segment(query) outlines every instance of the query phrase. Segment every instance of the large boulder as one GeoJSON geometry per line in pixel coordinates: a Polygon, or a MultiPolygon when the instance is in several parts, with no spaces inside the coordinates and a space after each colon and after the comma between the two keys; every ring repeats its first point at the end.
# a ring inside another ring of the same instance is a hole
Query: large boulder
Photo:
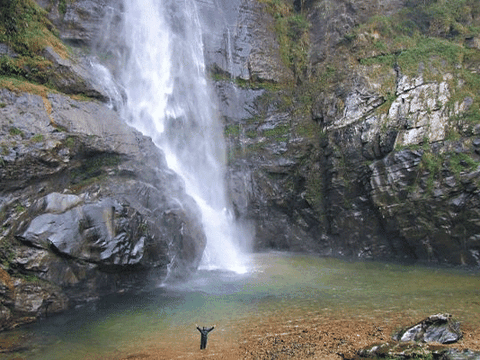
{"type": "Polygon", "coordinates": [[[402,330],[393,335],[393,339],[397,341],[406,342],[411,341],[428,343],[433,342],[444,344],[454,343],[458,341],[462,338],[462,333],[460,330],[460,323],[453,320],[451,314],[443,314],[439,314],[431,315],[417,324],[402,330]]]}
{"type": "Polygon", "coordinates": [[[193,199],[186,194],[182,180],[168,169],[164,156],[151,140],[130,127],[113,111],[100,103],[89,101],[77,101],[63,95],[54,94],[43,97],[31,94],[16,94],[4,89],[0,93],[0,100],[4,105],[0,110],[2,146],[0,157],[0,221],[2,225],[0,236],[0,255],[3,266],[3,285],[0,289],[2,327],[7,328],[69,307],[109,293],[137,288],[163,281],[168,274],[173,278],[188,276],[199,264],[205,245],[205,238],[199,210],[193,199]]]}
{"type": "Polygon", "coordinates": [[[462,333],[460,329],[460,323],[454,320],[450,314],[445,314],[439,313],[428,317],[413,326],[407,327],[395,333],[392,337],[394,341],[373,344],[365,348],[359,350],[353,359],[376,359],[385,357],[399,359],[429,358],[447,360],[471,360],[480,358],[480,353],[478,352],[466,349],[460,350],[442,345],[455,343],[462,338],[462,333]]]}

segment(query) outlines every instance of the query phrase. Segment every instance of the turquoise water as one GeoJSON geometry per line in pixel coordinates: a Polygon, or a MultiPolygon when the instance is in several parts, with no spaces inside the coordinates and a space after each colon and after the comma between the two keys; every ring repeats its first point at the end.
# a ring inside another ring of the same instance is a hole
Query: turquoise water
{"type": "Polygon", "coordinates": [[[404,313],[418,318],[440,312],[449,312],[462,321],[476,326],[480,326],[480,277],[478,273],[449,269],[438,269],[407,265],[399,265],[371,262],[351,262],[300,255],[271,253],[253,255],[251,272],[243,275],[218,271],[201,271],[191,280],[183,284],[166,286],[135,294],[128,294],[112,296],[62,315],[52,317],[7,334],[22,338],[27,349],[5,358],[45,359],[114,359],[138,348],[140,343],[143,347],[175,344],[178,348],[192,351],[197,348],[198,335],[194,324],[209,326],[216,324],[215,334],[216,338],[234,336],[244,325],[275,314],[281,311],[299,317],[312,311],[321,311],[332,316],[387,316],[391,313],[404,313]]]}

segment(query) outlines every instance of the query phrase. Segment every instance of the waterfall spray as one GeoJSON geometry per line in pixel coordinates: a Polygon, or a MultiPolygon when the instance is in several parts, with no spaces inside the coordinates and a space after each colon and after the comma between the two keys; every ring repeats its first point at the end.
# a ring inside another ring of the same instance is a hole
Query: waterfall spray
{"type": "Polygon", "coordinates": [[[239,245],[244,236],[232,217],[228,204],[224,182],[225,162],[225,146],[223,138],[223,130],[206,77],[201,28],[195,4],[192,0],[124,0],[124,38],[128,49],[122,72],[122,81],[127,98],[123,113],[128,122],[153,140],[165,153],[169,167],[184,179],[187,193],[194,198],[201,210],[207,243],[201,266],[208,269],[224,269],[240,272],[246,272],[246,264],[239,245]]]}

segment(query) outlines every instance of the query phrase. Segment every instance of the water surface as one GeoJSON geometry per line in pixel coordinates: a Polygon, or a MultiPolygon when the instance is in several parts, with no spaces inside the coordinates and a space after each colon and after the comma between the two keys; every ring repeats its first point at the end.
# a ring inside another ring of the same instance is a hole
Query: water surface
{"type": "Polygon", "coordinates": [[[112,296],[63,315],[55,316],[16,331],[16,336],[24,336],[30,348],[26,351],[15,354],[27,359],[95,359],[118,358],[141,347],[155,346],[169,348],[173,346],[185,352],[193,352],[197,350],[199,339],[195,324],[202,326],[218,325],[210,337],[216,341],[229,341],[237,338],[243,327],[279,313],[286,318],[307,316],[313,311],[339,317],[387,317],[391,314],[405,314],[419,320],[428,315],[440,312],[449,312],[465,324],[480,327],[480,278],[478,274],[456,269],[439,269],[408,265],[398,265],[374,262],[353,262],[309,256],[270,253],[254,255],[251,272],[244,274],[219,271],[199,271],[194,278],[183,284],[164,286],[139,293],[112,296]]]}

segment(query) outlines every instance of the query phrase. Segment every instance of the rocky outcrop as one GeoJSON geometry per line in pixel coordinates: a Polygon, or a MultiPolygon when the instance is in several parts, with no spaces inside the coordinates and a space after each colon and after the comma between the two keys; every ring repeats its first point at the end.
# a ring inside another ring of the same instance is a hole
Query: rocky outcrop
{"type": "Polygon", "coordinates": [[[377,343],[358,351],[358,355],[352,359],[375,359],[389,357],[401,359],[424,358],[430,358],[448,360],[463,360],[476,359],[480,356],[479,352],[468,350],[460,350],[440,345],[441,344],[450,344],[458,342],[462,337],[459,323],[453,320],[451,314],[438,314],[432,315],[415,325],[396,332],[393,336],[393,342],[377,343]]]}
{"type": "Polygon", "coordinates": [[[398,332],[393,335],[393,340],[404,342],[412,341],[429,343],[430,342],[434,342],[443,344],[454,343],[458,341],[462,338],[462,333],[460,330],[460,323],[453,320],[451,314],[436,314],[430,316],[413,326],[398,332]]]}
{"type": "Polygon", "coordinates": [[[102,86],[105,79],[99,76],[99,70],[95,68],[100,65],[89,64],[87,59],[82,60],[78,59],[75,64],[71,59],[63,59],[50,47],[46,47],[43,52],[43,56],[53,64],[50,80],[55,87],[63,93],[67,94],[82,95],[98,99],[105,102],[113,99],[104,85],[102,86]]]}
{"type": "Polygon", "coordinates": [[[357,33],[351,30],[370,19],[371,15],[395,15],[405,4],[401,1],[363,2],[306,1],[299,5],[311,24],[311,66],[313,81],[295,88],[280,87],[276,90],[235,87],[222,81],[216,85],[225,117],[230,163],[229,179],[232,199],[238,216],[252,220],[256,225],[256,249],[270,248],[317,252],[322,254],[380,259],[395,259],[480,266],[477,217],[478,199],[478,119],[462,120],[471,116],[474,99],[465,88],[465,80],[478,73],[478,59],[474,54],[464,63],[435,62],[436,55],[413,64],[402,61],[402,54],[381,52],[376,46],[364,46],[371,39],[380,39],[379,32],[368,33],[368,26],[357,33]],[[384,66],[386,58],[391,59],[391,66],[384,66]],[[327,85],[316,85],[315,81],[324,81],[327,85]]]}
{"type": "Polygon", "coordinates": [[[59,31],[62,40],[73,45],[90,46],[101,40],[104,29],[104,24],[118,24],[121,13],[121,2],[116,0],[77,0],[73,2],[56,0],[39,0],[36,2],[50,13],[49,18],[59,31]]]}
{"type": "Polygon", "coordinates": [[[0,253],[3,263],[1,282],[2,328],[8,328],[98,297],[102,295],[140,287],[165,280],[168,266],[171,277],[187,276],[198,266],[205,244],[205,238],[197,205],[185,194],[181,180],[167,168],[163,154],[152,142],[125,124],[116,113],[99,103],[73,100],[62,95],[52,94],[44,97],[1,90],[0,99],[5,105],[0,111],[2,119],[0,169],[0,200],[2,231],[0,242],[0,253]]]}
{"type": "Polygon", "coordinates": [[[466,349],[462,350],[436,345],[417,343],[385,343],[381,344],[375,344],[365,349],[360,350],[357,356],[350,359],[350,360],[373,359],[385,358],[386,356],[395,358],[396,359],[429,358],[447,360],[474,360],[479,358],[480,354],[479,352],[466,349]]]}
{"type": "Polygon", "coordinates": [[[283,62],[281,58],[280,49],[276,33],[272,30],[275,26],[273,16],[267,10],[265,4],[257,1],[246,0],[226,1],[212,0],[210,1],[198,1],[197,5],[202,14],[203,24],[205,31],[205,59],[212,72],[226,75],[232,78],[247,80],[273,82],[287,82],[293,80],[293,73],[283,62]]]}
{"type": "Polygon", "coordinates": [[[308,10],[308,18],[312,25],[311,38],[311,58],[314,66],[321,63],[334,56],[338,45],[349,38],[347,36],[352,28],[366,22],[371,16],[389,16],[401,10],[406,2],[405,0],[362,0],[358,1],[350,0],[343,0],[339,1],[333,0],[314,0],[305,2],[304,10],[308,10]]]}

